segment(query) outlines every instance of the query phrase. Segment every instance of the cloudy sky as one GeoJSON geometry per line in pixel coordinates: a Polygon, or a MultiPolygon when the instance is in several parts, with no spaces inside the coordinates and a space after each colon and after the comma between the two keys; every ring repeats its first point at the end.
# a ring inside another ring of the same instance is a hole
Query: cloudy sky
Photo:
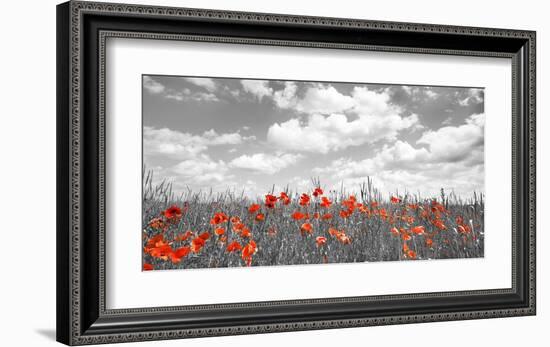
{"type": "Polygon", "coordinates": [[[482,88],[470,88],[319,82],[229,79],[147,75],[143,77],[143,158],[146,168],[153,170],[157,181],[164,179],[172,181],[177,192],[189,188],[195,191],[237,189],[252,197],[265,195],[275,185],[277,191],[286,186],[295,191],[311,190],[311,177],[319,177],[324,190],[339,189],[342,182],[348,191],[354,191],[369,175],[383,193],[410,191],[427,197],[438,195],[441,188],[467,198],[475,191],[484,192],[484,93],[482,88]]]}

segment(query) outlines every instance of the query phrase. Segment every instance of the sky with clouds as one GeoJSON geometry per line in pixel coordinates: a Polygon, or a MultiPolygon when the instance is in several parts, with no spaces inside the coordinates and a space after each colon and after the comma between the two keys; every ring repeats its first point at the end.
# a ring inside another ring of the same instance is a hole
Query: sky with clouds
{"type": "Polygon", "coordinates": [[[465,198],[484,190],[484,90],[480,88],[369,84],[330,82],[288,81],[143,75],[143,159],[146,169],[153,170],[156,183],[162,180],[172,181],[175,192],[187,190],[219,192],[232,189],[251,197],[262,196],[274,188],[276,192],[287,187],[295,192],[309,191],[312,187],[311,179],[316,176],[325,190],[338,190],[343,185],[349,193],[356,190],[369,176],[384,194],[407,191],[427,197],[437,196],[441,188],[465,198]]]}

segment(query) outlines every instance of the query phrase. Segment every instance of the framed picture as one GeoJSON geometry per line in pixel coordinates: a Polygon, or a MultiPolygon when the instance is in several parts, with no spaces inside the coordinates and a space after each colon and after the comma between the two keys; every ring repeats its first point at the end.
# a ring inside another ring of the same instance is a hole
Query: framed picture
{"type": "Polygon", "coordinates": [[[480,28],[70,1],[57,6],[57,178],[57,340],[72,345],[501,317],[535,315],[535,32],[480,28]]]}

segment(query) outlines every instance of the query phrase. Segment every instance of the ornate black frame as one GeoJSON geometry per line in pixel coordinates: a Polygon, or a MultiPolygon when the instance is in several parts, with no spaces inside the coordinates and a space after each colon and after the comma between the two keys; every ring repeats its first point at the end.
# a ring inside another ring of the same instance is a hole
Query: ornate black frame
{"type": "Polygon", "coordinates": [[[58,341],[71,345],[316,329],[529,315],[535,313],[535,31],[526,31],[281,15],[71,1],[57,6],[57,337],[58,341]],[[105,308],[104,193],[105,42],[110,37],[161,39],[349,49],[497,57],[512,58],[512,111],[513,117],[512,182],[512,288],[474,291],[358,297],[327,298],[304,300],[110,310],[105,308]]]}

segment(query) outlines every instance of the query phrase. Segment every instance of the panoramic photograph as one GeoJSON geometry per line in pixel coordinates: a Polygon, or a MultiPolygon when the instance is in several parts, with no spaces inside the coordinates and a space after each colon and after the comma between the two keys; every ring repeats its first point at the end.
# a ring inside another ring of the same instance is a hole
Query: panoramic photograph
{"type": "Polygon", "coordinates": [[[431,86],[315,81],[271,80],[186,76],[142,75],[142,271],[156,270],[344,263],[479,258],[484,256],[484,89],[476,87],[431,86]]]}

